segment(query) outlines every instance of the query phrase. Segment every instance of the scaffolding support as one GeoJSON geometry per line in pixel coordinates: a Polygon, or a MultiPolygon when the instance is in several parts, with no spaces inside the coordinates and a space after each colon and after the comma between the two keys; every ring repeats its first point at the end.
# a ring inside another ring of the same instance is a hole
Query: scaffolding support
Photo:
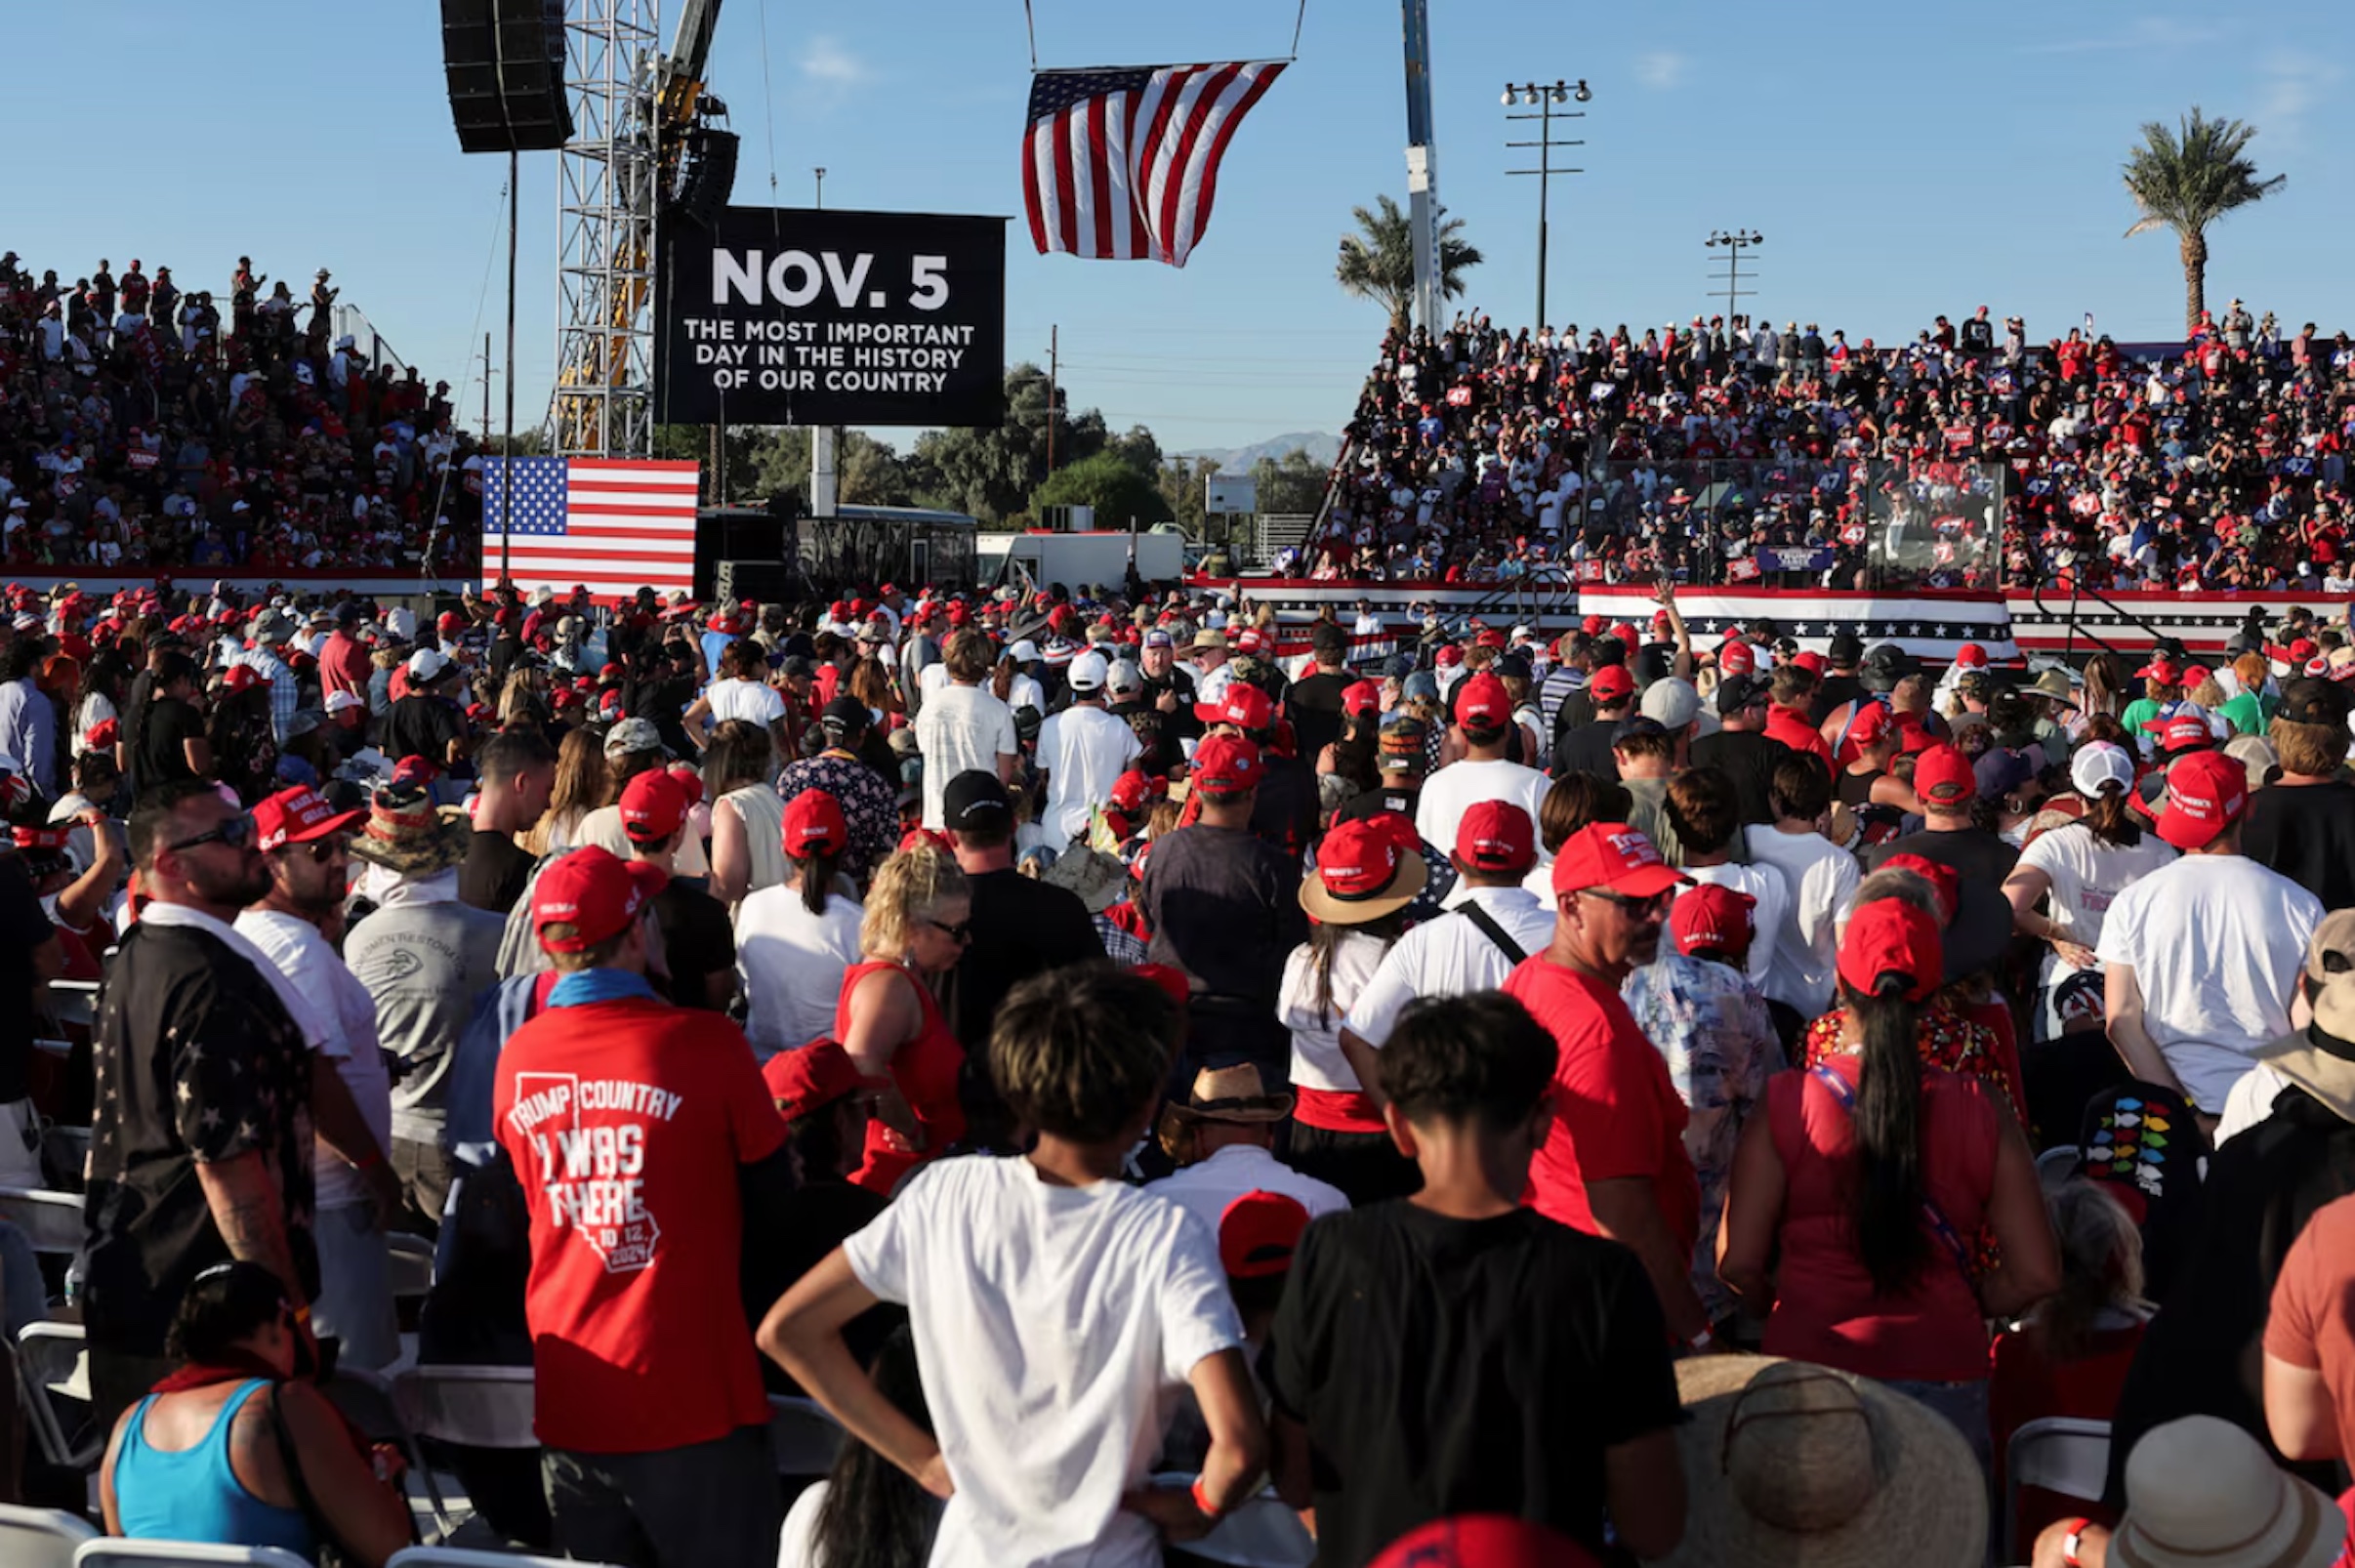
{"type": "Polygon", "coordinates": [[[657,0],[567,0],[565,29],[566,80],[576,131],[559,155],[559,287],[557,377],[553,412],[554,451],[562,456],[648,457],[652,446],[652,299],[658,191],[661,55],[657,0]]]}

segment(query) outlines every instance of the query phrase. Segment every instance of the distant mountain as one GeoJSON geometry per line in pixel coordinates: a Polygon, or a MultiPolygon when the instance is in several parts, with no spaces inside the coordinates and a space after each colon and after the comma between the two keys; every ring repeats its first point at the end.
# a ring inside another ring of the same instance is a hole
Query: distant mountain
{"type": "Polygon", "coordinates": [[[1209,458],[1217,461],[1221,473],[1245,473],[1260,458],[1279,459],[1295,449],[1305,450],[1318,465],[1328,467],[1339,458],[1342,444],[1342,436],[1322,432],[1303,432],[1281,434],[1244,447],[1224,449],[1200,449],[1175,454],[1186,458],[1209,458]]]}

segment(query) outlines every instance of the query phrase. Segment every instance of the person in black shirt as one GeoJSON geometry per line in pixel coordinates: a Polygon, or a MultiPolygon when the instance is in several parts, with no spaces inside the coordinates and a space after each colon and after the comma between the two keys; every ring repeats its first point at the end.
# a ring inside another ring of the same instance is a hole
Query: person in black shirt
{"type": "Polygon", "coordinates": [[[734,997],[737,982],[732,926],[724,906],[696,882],[674,875],[674,858],[688,826],[691,802],[685,785],[659,765],[638,773],[625,787],[619,805],[624,834],[631,845],[631,859],[655,865],[670,879],[653,901],[663,938],[666,974],[659,983],[675,1006],[724,1012],[734,997]]]}
{"type": "Polygon", "coordinates": [[[212,785],[192,780],[149,792],[131,818],[129,841],[149,903],[108,963],[93,1052],[97,1090],[85,1205],[88,1245],[84,1320],[90,1347],[94,1417],[108,1424],[169,1369],[163,1341],[175,1307],[201,1270],[235,1257],[268,1265],[283,1284],[307,1356],[311,1356],[308,1305],[320,1284],[313,1243],[311,1057],[295,1019],[228,924],[271,887],[250,817],[228,805],[212,785]]]}
{"type": "Polygon", "coordinates": [[[1828,666],[1809,704],[1809,717],[1819,727],[1830,715],[1865,695],[1865,688],[1857,671],[1865,651],[1861,640],[1851,634],[1842,634],[1832,638],[1827,657],[1828,666]]]}
{"type": "Polygon", "coordinates": [[[1768,824],[1775,820],[1767,796],[1774,768],[1792,749],[1761,732],[1767,721],[1769,688],[1754,676],[1737,675],[1726,678],[1717,688],[1716,701],[1721,726],[1716,733],[1698,738],[1690,744],[1691,765],[1719,767],[1732,779],[1739,797],[1743,823],[1768,824]]]}
{"type": "Polygon", "coordinates": [[[1171,758],[1175,759],[1181,739],[1198,738],[1204,729],[1195,715],[1195,683],[1191,672],[1176,661],[1173,635],[1166,630],[1152,627],[1143,634],[1140,649],[1140,666],[1144,680],[1143,698],[1163,715],[1163,732],[1168,738],[1171,758]]]}
{"type": "Polygon", "coordinates": [[[1425,1183],[1417,1195],[1322,1217],[1303,1234],[1260,1370],[1273,1399],[1274,1481],[1287,1505],[1316,1509],[1320,1565],[1361,1568],[1400,1536],[1431,1520],[1467,1513],[1507,1514],[1545,1524],[1600,1556],[1608,1541],[1645,1560],[1668,1555],[1683,1535],[1686,1484],[1674,1435],[1681,1414],[1664,1316],[1639,1260],[1620,1244],[1549,1221],[1518,1202],[1535,1149],[1547,1135],[1556,1052],[1551,1039],[1517,1001],[1495,992],[1409,1004],[1381,1054],[1391,1135],[1415,1154],[1425,1183]]]}
{"type": "Polygon", "coordinates": [[[1913,783],[1923,808],[1923,829],[1869,848],[1864,857],[1867,871],[1877,870],[1893,856],[1913,854],[1955,869],[1965,882],[1999,889],[2018,861],[2020,851],[1993,832],[1975,825],[1971,806],[1977,796],[1974,766],[1954,746],[1942,743],[1925,750],[1917,761],[1913,783]]]}
{"type": "Polygon", "coordinates": [[[412,756],[420,757],[444,773],[464,755],[465,729],[456,696],[461,686],[461,671],[449,657],[434,648],[423,648],[412,654],[407,663],[408,694],[390,704],[381,750],[395,763],[412,756]]]}
{"type": "MultiPolygon", "coordinates": [[[[0,849],[0,995],[21,999],[32,997],[36,985],[55,977],[62,968],[62,948],[22,853],[0,849]]],[[[27,1148],[22,1135],[30,1132],[37,1146],[38,1120],[30,1101],[30,1073],[35,1033],[33,1011],[24,1006],[0,1007],[0,1178],[15,1184],[38,1186],[42,1183],[37,1148],[27,1148]]]]}
{"type": "Polygon", "coordinates": [[[213,772],[213,760],[203,718],[195,704],[199,688],[197,668],[188,654],[173,649],[154,660],[151,695],[142,714],[134,751],[139,782],[143,789],[207,776],[213,772]]]}
{"type": "Polygon", "coordinates": [[[527,885],[535,860],[516,842],[543,817],[552,796],[557,763],[557,749],[534,727],[502,729],[485,742],[475,761],[480,784],[468,854],[459,872],[459,899],[473,907],[504,915],[512,912],[527,885]]]}
{"type": "Polygon", "coordinates": [[[971,1060],[981,1059],[999,1005],[1015,984],[1043,970],[1105,957],[1087,907],[1072,891],[1019,874],[1013,863],[1014,817],[1010,793],[995,774],[976,769],[959,773],[945,784],[943,820],[971,895],[971,941],[953,973],[952,1024],[971,1060]]]}
{"type": "Polygon", "coordinates": [[[2355,787],[2346,773],[2347,702],[2345,688],[2331,681],[2305,680],[2292,681],[2268,731],[2282,769],[2280,779],[2252,795],[2243,828],[2243,851],[2252,860],[2294,881],[2334,910],[2355,905],[2355,787]]]}
{"type": "Polygon", "coordinates": [[[1286,711],[1294,725],[1298,756],[1312,763],[1343,731],[1343,695],[1355,679],[1344,664],[1348,639],[1336,624],[1320,622],[1310,629],[1314,666],[1311,672],[1292,683],[1286,701],[1286,711]]]}
{"type": "MultiPolygon", "coordinates": [[[[1609,665],[1596,669],[1583,695],[1591,701],[1594,719],[1558,734],[1551,761],[1550,775],[1557,779],[1576,771],[1614,781],[1619,777],[1614,748],[1619,723],[1632,712],[1634,693],[1632,676],[1624,665],[1609,665]]],[[[1565,701],[1562,713],[1568,716],[1573,705],[1565,701]]]]}

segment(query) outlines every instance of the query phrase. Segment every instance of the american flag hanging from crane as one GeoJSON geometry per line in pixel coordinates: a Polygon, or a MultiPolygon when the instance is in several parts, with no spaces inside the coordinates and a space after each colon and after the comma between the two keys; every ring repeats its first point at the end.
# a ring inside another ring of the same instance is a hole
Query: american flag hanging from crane
{"type": "Polygon", "coordinates": [[[1032,236],[1040,254],[1058,251],[1093,259],[1150,259],[1182,268],[1209,224],[1220,160],[1243,118],[1284,69],[1287,62],[1043,70],[1034,74],[1024,146],[1024,188],[1032,236]]]}

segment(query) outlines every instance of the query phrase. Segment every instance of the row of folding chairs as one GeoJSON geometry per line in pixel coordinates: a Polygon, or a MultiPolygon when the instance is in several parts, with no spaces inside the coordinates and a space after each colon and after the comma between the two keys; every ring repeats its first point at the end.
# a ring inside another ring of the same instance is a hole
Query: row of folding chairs
{"type": "MultiPolygon", "coordinates": [[[[133,1541],[103,1537],[85,1519],[61,1511],[0,1505],[0,1561],[12,1568],[312,1568],[304,1558],[278,1547],[227,1546],[148,1540],[133,1541]]],[[[388,1568],[599,1568],[534,1555],[420,1545],[400,1550],[388,1560],[388,1568]]]]}

